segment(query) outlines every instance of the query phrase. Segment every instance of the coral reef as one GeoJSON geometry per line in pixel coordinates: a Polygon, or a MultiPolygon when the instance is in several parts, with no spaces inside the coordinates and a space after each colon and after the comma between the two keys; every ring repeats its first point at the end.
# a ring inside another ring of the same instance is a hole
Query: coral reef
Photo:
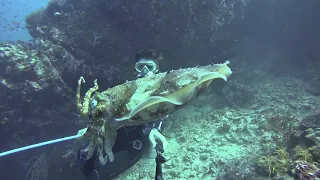
{"type": "Polygon", "coordinates": [[[303,131],[304,131],[311,128],[314,129],[319,128],[320,126],[320,109],[318,108],[314,108],[316,109],[312,109],[314,110],[309,113],[311,114],[307,116],[302,119],[300,123],[300,130],[303,131]]]}
{"type": "Polygon", "coordinates": [[[258,167],[259,165],[258,171],[263,174],[264,172],[268,173],[268,177],[279,178],[289,175],[292,177],[297,178],[302,180],[305,178],[316,178],[319,170],[318,165],[316,161],[316,157],[312,153],[315,147],[305,148],[300,146],[296,146],[290,154],[284,147],[279,148],[271,155],[263,156],[259,157],[258,162],[258,167]]]}
{"type": "Polygon", "coordinates": [[[93,78],[103,78],[108,77],[109,83],[122,82],[132,78],[134,62],[130,60],[134,56],[136,49],[149,48],[151,47],[159,50],[166,49],[166,59],[174,59],[174,63],[165,60],[163,63],[166,68],[175,69],[182,67],[190,67],[199,64],[204,64],[209,54],[213,54],[218,59],[226,59],[228,56],[228,48],[233,43],[220,43],[220,39],[224,38],[232,40],[231,34],[227,28],[223,31],[219,31],[226,25],[232,23],[234,19],[239,18],[243,12],[241,11],[236,11],[236,7],[242,7],[238,0],[223,1],[219,2],[212,1],[204,3],[196,1],[192,2],[183,1],[179,2],[167,1],[160,2],[152,1],[148,2],[141,0],[133,2],[113,0],[106,2],[99,0],[85,0],[81,3],[74,0],[66,0],[64,4],[56,1],[51,1],[47,7],[31,14],[26,18],[27,28],[34,38],[44,38],[67,49],[74,57],[85,59],[85,64],[89,66],[94,75],[87,72],[82,76],[93,78]],[[188,53],[192,45],[200,45],[197,53],[188,53]],[[211,53],[216,49],[224,53],[211,53]],[[168,20],[172,17],[176,17],[174,21],[168,20]],[[176,27],[173,32],[170,27],[176,27]],[[202,36],[196,36],[199,32],[202,36]],[[140,11],[144,8],[144,12],[140,11]],[[180,47],[178,51],[176,47],[180,47]]]}
{"type": "Polygon", "coordinates": [[[1,72],[0,79],[0,114],[1,118],[0,121],[2,129],[1,139],[5,142],[2,147],[7,149],[6,146],[11,142],[21,141],[22,142],[31,137],[26,134],[36,134],[43,130],[37,128],[39,127],[51,127],[40,135],[33,139],[38,139],[43,138],[47,135],[51,137],[56,134],[54,127],[67,127],[72,124],[74,127],[74,122],[61,120],[68,117],[77,117],[73,112],[77,111],[73,108],[74,102],[72,96],[71,82],[67,80],[78,68],[78,64],[73,64],[74,57],[62,47],[52,44],[50,41],[38,40],[32,43],[21,42],[19,41],[15,43],[11,42],[4,43],[0,43],[0,68],[1,72]],[[22,129],[21,123],[24,124],[22,129]]]}
{"type": "MultiPolygon", "coordinates": [[[[44,97],[50,94],[56,96],[55,101],[56,102],[62,101],[67,102],[70,96],[71,90],[65,82],[61,75],[64,70],[65,62],[57,61],[60,57],[55,55],[65,52],[66,55],[68,53],[62,49],[55,49],[55,46],[47,42],[42,42],[51,47],[46,50],[39,51],[28,47],[25,43],[19,42],[15,44],[5,43],[0,44],[0,59],[1,71],[2,73],[0,77],[1,81],[1,103],[8,105],[1,108],[6,108],[2,112],[18,108],[14,106],[32,106],[36,107],[40,105],[45,106],[44,109],[48,104],[48,100],[44,97]],[[21,102],[19,104],[9,102],[21,102]],[[8,96],[9,91],[11,95],[8,96]]],[[[37,112],[29,110],[27,113],[32,114],[37,112]]],[[[16,115],[22,112],[15,112],[16,115]]],[[[2,117],[7,117],[3,113],[2,117]]]]}
{"type": "Polygon", "coordinates": [[[320,147],[320,128],[315,129],[309,128],[311,129],[307,129],[307,133],[309,133],[305,136],[308,138],[313,141],[316,145],[320,147]]]}
{"type": "Polygon", "coordinates": [[[316,164],[301,160],[297,160],[291,164],[289,171],[289,173],[294,179],[303,180],[305,179],[316,180],[320,178],[320,171],[318,163],[316,163],[316,164]]]}
{"type": "MultiPolygon", "coordinates": [[[[192,67],[200,64],[216,63],[234,56],[230,47],[238,41],[238,34],[250,34],[250,29],[237,28],[232,21],[245,18],[243,12],[249,0],[189,1],[108,0],[51,0],[47,7],[31,14],[26,18],[27,28],[35,39],[30,43],[0,43],[0,97],[1,135],[2,149],[16,147],[17,143],[28,144],[63,135],[67,135],[86,125],[76,112],[76,104],[85,118],[94,104],[89,103],[91,97],[87,95],[84,103],[79,103],[83,94],[77,93],[78,104],[73,97],[79,75],[85,77],[88,82],[98,79],[100,89],[106,89],[136,78],[133,74],[134,68],[134,55],[137,50],[143,48],[153,48],[163,52],[164,56],[161,66],[164,70],[192,67]]],[[[199,179],[286,179],[317,178],[319,173],[319,114],[309,114],[320,105],[319,92],[319,64],[311,65],[311,71],[304,80],[284,73],[287,69],[283,66],[291,58],[278,51],[262,58],[258,47],[250,51],[260,55],[254,56],[249,53],[233,59],[240,65],[235,68],[236,74],[229,84],[222,84],[219,92],[214,88],[200,94],[198,99],[190,103],[170,116],[167,120],[171,127],[164,132],[170,144],[164,155],[168,160],[163,166],[163,173],[166,180],[199,179]]],[[[49,174],[55,174],[54,178],[62,177],[72,179],[79,179],[76,167],[70,168],[70,162],[62,161],[59,157],[67,148],[55,146],[48,151],[56,155],[55,162],[50,164],[49,174]]],[[[154,159],[141,159],[136,165],[122,174],[117,178],[125,180],[154,178],[154,159]]],[[[285,17],[281,14],[284,6],[264,6],[266,1],[255,1],[262,10],[267,10],[265,22],[268,26],[271,17],[285,17]]],[[[139,101],[138,95],[146,95],[145,91],[141,91],[125,108],[133,108],[139,101]]],[[[99,131],[104,119],[95,122],[89,121],[95,132],[99,131]]],[[[106,103],[107,95],[101,94],[94,97],[106,103]]],[[[20,168],[3,168],[7,170],[13,169],[10,179],[20,179],[12,176],[20,168]]],[[[102,139],[97,138],[91,145],[100,144],[102,139]]],[[[291,7],[300,5],[295,1],[289,1],[291,7]]],[[[126,98],[133,93],[129,91],[122,94],[126,98]]],[[[297,46],[290,38],[290,43],[300,49],[303,45],[297,46]]],[[[92,84],[88,83],[81,86],[88,89],[92,84]]],[[[25,159],[28,155],[24,154],[16,159],[25,159]]],[[[75,146],[72,151],[67,151],[67,155],[74,154],[75,146]]],[[[288,7],[286,1],[277,2],[288,7]]],[[[263,43],[258,39],[256,44],[269,44],[263,43]]],[[[118,108],[116,113],[126,110],[118,108]]],[[[97,83],[92,92],[98,89],[97,83]]],[[[258,9],[254,8],[254,17],[258,9]]],[[[99,116],[99,111],[94,111],[99,116]]]]}
{"type": "Polygon", "coordinates": [[[221,173],[216,173],[218,174],[216,179],[219,180],[247,180],[251,179],[262,180],[262,178],[260,178],[255,170],[254,157],[249,158],[247,157],[245,158],[243,158],[235,160],[231,160],[231,161],[224,164],[223,166],[224,167],[220,169],[221,173]]]}
{"type": "Polygon", "coordinates": [[[289,154],[284,147],[280,147],[282,148],[278,148],[274,153],[274,155],[264,156],[260,157],[258,160],[258,165],[262,168],[266,169],[269,177],[277,175],[284,175],[287,171],[289,167],[290,163],[290,159],[289,154]]]}
{"type": "Polygon", "coordinates": [[[274,110],[276,111],[267,115],[266,114],[265,121],[261,124],[260,128],[264,128],[266,130],[272,131],[275,133],[271,136],[274,142],[278,146],[287,146],[289,145],[291,136],[295,133],[294,129],[296,129],[298,125],[297,124],[298,120],[296,118],[294,114],[287,114],[280,111],[274,110]]]}
{"type": "Polygon", "coordinates": [[[302,144],[309,147],[318,146],[314,148],[315,150],[313,154],[319,159],[320,157],[319,151],[320,145],[320,135],[319,131],[320,127],[320,115],[319,108],[315,108],[314,110],[309,113],[309,115],[305,117],[301,120],[299,128],[300,132],[300,144],[302,144]]]}
{"type": "Polygon", "coordinates": [[[226,100],[229,104],[230,106],[237,107],[246,107],[250,105],[253,101],[255,92],[250,88],[250,86],[236,82],[231,81],[230,83],[223,88],[223,93],[225,94],[226,100]]]}

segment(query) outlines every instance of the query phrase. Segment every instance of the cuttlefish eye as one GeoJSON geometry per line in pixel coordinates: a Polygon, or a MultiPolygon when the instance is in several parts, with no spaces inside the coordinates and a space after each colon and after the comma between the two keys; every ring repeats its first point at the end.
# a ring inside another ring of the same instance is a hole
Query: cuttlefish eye
{"type": "Polygon", "coordinates": [[[98,100],[95,98],[93,98],[90,102],[90,109],[93,110],[95,109],[98,103],[98,100]]]}

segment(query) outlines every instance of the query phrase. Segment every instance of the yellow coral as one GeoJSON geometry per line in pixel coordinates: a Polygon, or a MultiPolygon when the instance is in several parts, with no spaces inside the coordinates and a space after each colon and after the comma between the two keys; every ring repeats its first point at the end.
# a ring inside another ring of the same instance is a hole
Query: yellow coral
{"type": "Polygon", "coordinates": [[[258,161],[258,165],[261,167],[269,168],[268,169],[269,177],[273,175],[286,173],[287,170],[291,162],[290,161],[289,153],[286,151],[284,147],[279,147],[274,153],[274,155],[264,156],[260,157],[258,161]]]}
{"type": "Polygon", "coordinates": [[[310,152],[311,150],[311,148],[304,148],[300,146],[296,146],[296,148],[294,150],[294,154],[293,156],[295,160],[303,160],[308,162],[312,162],[312,156],[310,152]]]}

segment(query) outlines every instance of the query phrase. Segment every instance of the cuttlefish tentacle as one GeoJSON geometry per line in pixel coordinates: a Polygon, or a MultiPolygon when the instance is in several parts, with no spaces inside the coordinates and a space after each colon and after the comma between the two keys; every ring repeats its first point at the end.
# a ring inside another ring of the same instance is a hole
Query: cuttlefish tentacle
{"type": "MultiPolygon", "coordinates": [[[[85,83],[85,79],[81,76],[78,81],[78,85],[76,95],[77,107],[82,117],[87,117],[89,113],[89,108],[90,110],[89,104],[91,100],[91,97],[93,93],[97,92],[97,91],[99,87],[96,79],[94,82],[94,87],[91,87],[86,93],[84,97],[83,102],[81,102],[81,87],[82,83],[85,83]]],[[[87,135],[90,134],[91,138],[91,140],[88,147],[89,151],[86,159],[90,159],[92,156],[96,146],[97,146],[99,135],[99,129],[100,129],[98,124],[102,124],[97,122],[99,120],[94,117],[93,117],[89,119],[89,121],[87,135]]]]}

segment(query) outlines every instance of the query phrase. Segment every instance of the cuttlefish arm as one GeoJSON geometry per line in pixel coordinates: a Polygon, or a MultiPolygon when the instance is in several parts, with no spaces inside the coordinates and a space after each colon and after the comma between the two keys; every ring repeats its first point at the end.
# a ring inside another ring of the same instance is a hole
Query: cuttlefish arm
{"type": "Polygon", "coordinates": [[[97,147],[97,151],[99,160],[101,165],[105,165],[106,164],[108,160],[108,156],[104,156],[103,149],[103,142],[102,138],[99,138],[99,141],[97,147]]]}
{"type": "Polygon", "coordinates": [[[115,143],[116,137],[117,135],[116,130],[120,128],[121,127],[121,123],[117,123],[117,122],[114,117],[114,108],[113,110],[114,105],[112,100],[110,96],[106,93],[96,93],[94,97],[93,98],[97,101],[97,105],[92,112],[92,118],[95,123],[93,123],[97,129],[98,127],[99,129],[99,133],[104,139],[103,143],[104,151],[107,155],[110,162],[113,162],[114,158],[114,155],[112,151],[112,148],[115,143]]]}
{"type": "Polygon", "coordinates": [[[104,147],[105,153],[106,153],[108,157],[110,162],[113,162],[114,159],[114,155],[112,151],[112,148],[115,143],[116,139],[117,133],[115,129],[106,124],[105,123],[104,129],[105,133],[104,134],[104,147]]]}
{"type": "MultiPolygon", "coordinates": [[[[94,82],[94,87],[91,87],[86,93],[83,99],[83,103],[81,100],[81,94],[80,92],[82,83],[85,83],[85,79],[81,76],[78,81],[78,85],[76,95],[77,107],[82,117],[88,117],[89,113],[89,104],[92,98],[91,96],[98,91],[99,87],[96,79],[94,82]]],[[[87,151],[88,149],[88,154],[86,158],[87,160],[91,158],[96,147],[99,143],[99,124],[101,124],[98,120],[100,119],[90,118],[88,126],[87,125],[88,130],[85,135],[86,136],[91,136],[91,140],[88,146],[87,151]]]]}
{"type": "Polygon", "coordinates": [[[107,161],[107,157],[108,158],[111,163],[114,159],[114,156],[112,152],[112,148],[115,142],[116,136],[116,129],[109,125],[113,125],[110,122],[113,118],[112,106],[110,98],[108,95],[97,92],[99,87],[96,79],[94,82],[94,87],[90,88],[86,93],[84,97],[83,102],[81,102],[80,92],[81,88],[81,84],[86,82],[82,76],[78,79],[78,84],[76,96],[77,104],[78,109],[82,117],[87,117],[89,113],[89,105],[91,100],[94,99],[97,101],[97,105],[95,109],[91,111],[92,115],[89,121],[87,137],[90,132],[91,140],[87,149],[88,153],[86,159],[90,159],[92,156],[95,149],[97,148],[98,156],[101,164],[104,165],[107,161]],[[105,149],[106,157],[104,157],[103,152],[103,148],[105,149]],[[95,93],[94,97],[91,96],[95,93]],[[104,126],[104,128],[100,127],[104,126]],[[106,126],[103,125],[106,124],[106,126]]]}
{"type": "Polygon", "coordinates": [[[94,87],[90,88],[86,93],[83,99],[83,102],[81,102],[81,94],[80,92],[82,83],[85,83],[85,79],[81,76],[78,81],[78,85],[77,89],[76,96],[77,107],[82,117],[87,117],[88,115],[89,109],[89,105],[91,98],[92,94],[94,94],[99,88],[97,81],[96,79],[94,82],[94,87]]]}

